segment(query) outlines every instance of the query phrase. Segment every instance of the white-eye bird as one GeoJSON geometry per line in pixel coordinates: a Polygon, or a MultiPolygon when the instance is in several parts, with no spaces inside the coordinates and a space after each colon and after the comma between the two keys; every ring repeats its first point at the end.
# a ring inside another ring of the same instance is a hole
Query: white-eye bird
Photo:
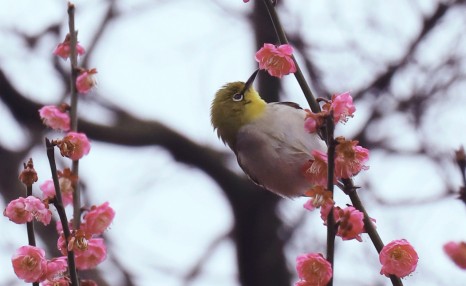
{"type": "Polygon", "coordinates": [[[313,159],[311,154],[312,150],[326,151],[326,145],[317,134],[308,133],[304,128],[304,123],[306,112],[295,103],[287,102],[266,103],[252,86],[254,80],[258,72],[257,69],[246,82],[236,82],[228,83],[218,90],[212,103],[211,110],[211,122],[221,140],[229,146],[237,157],[238,163],[243,170],[252,180],[266,189],[284,197],[295,197],[304,194],[312,185],[303,176],[303,166],[308,160],[313,159]]]}

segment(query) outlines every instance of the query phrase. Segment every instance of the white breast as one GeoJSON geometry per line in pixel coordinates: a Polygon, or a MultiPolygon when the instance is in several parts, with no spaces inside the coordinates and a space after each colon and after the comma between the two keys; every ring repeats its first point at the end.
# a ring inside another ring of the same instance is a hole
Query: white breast
{"type": "Polygon", "coordinates": [[[236,147],[238,162],[245,172],[255,181],[267,189],[282,196],[290,197],[302,195],[310,186],[302,174],[302,165],[313,157],[309,154],[315,149],[325,151],[326,147],[323,141],[315,134],[310,134],[304,130],[305,111],[282,104],[272,103],[267,105],[264,115],[241,128],[238,134],[236,147]]]}

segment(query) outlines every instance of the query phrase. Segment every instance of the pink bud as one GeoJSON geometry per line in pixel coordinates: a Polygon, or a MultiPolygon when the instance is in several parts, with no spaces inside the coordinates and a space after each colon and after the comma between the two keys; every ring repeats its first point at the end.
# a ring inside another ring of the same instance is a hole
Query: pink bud
{"type": "Polygon", "coordinates": [[[76,87],[78,92],[81,93],[88,93],[93,87],[97,85],[97,82],[94,75],[98,72],[97,71],[95,68],[87,70],[82,71],[80,75],[77,77],[76,82],[76,87]]]}
{"type": "MultiPolygon", "coordinates": [[[[70,47],[70,37],[68,34],[65,39],[62,43],[58,44],[57,46],[53,52],[53,54],[60,57],[65,60],[69,58],[71,50],[70,47]]],[[[76,45],[76,49],[77,55],[82,55],[85,53],[85,49],[78,43],[76,45]]]]}

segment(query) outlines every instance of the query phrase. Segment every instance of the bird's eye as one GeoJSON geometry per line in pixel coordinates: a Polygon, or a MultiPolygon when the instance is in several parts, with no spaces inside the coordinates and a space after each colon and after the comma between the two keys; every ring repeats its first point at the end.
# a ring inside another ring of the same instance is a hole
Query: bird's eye
{"type": "Polygon", "coordinates": [[[239,101],[243,100],[243,96],[244,98],[243,94],[239,93],[237,93],[232,96],[233,101],[239,101]]]}

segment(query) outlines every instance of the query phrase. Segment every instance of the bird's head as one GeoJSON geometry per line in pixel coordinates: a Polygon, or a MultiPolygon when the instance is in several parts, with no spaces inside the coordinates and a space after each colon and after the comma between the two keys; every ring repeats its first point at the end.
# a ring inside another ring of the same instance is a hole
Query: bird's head
{"type": "Polygon", "coordinates": [[[213,126],[217,131],[218,136],[222,139],[223,142],[228,144],[230,148],[234,149],[237,133],[242,126],[251,122],[258,117],[265,111],[266,103],[252,86],[252,84],[259,70],[256,70],[246,82],[234,82],[228,83],[218,90],[212,103],[211,110],[211,121],[213,126]]]}

